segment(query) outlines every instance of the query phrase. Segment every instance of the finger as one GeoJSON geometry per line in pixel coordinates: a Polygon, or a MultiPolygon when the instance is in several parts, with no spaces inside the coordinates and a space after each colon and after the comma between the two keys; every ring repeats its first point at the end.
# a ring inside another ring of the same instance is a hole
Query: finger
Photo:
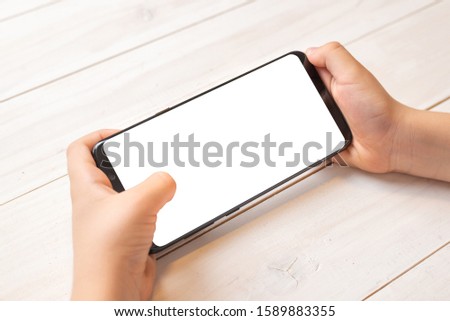
{"type": "Polygon", "coordinates": [[[176,188],[176,184],[173,178],[168,174],[164,172],[157,172],[152,175],[143,182],[123,193],[127,200],[142,210],[135,213],[147,213],[154,216],[165,204],[173,198],[176,188]]]}
{"type": "Polygon", "coordinates": [[[89,134],[77,140],[70,144],[67,150],[68,170],[71,183],[76,189],[81,191],[91,184],[99,184],[106,185],[110,187],[111,185],[105,174],[99,169],[98,169],[92,156],[92,149],[97,142],[117,132],[119,130],[108,129],[104,129],[89,134]]]}
{"type": "Polygon", "coordinates": [[[325,68],[316,68],[317,71],[319,75],[326,87],[329,92],[332,92],[331,89],[332,76],[329,71],[325,68]]]}
{"type": "Polygon", "coordinates": [[[326,68],[335,79],[340,83],[352,82],[356,74],[367,71],[339,42],[331,42],[317,48],[311,48],[306,51],[308,58],[314,66],[321,68],[326,68]]]}
{"type": "Polygon", "coordinates": [[[354,164],[354,159],[355,157],[348,148],[345,150],[340,152],[339,154],[332,158],[333,163],[339,164],[342,167],[359,167],[354,164]]]}
{"type": "Polygon", "coordinates": [[[333,163],[337,164],[342,167],[347,167],[352,165],[348,159],[348,153],[345,152],[347,151],[343,151],[333,157],[332,160],[333,163]]]}

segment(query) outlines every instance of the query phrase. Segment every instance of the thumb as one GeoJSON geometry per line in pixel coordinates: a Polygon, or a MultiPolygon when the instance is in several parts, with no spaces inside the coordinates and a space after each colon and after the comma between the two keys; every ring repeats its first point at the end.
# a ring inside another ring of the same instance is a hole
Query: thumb
{"type": "Polygon", "coordinates": [[[129,202],[130,202],[139,208],[151,214],[155,214],[168,202],[173,198],[176,188],[176,184],[173,178],[168,174],[164,172],[156,172],[140,184],[124,192],[129,202]]]}

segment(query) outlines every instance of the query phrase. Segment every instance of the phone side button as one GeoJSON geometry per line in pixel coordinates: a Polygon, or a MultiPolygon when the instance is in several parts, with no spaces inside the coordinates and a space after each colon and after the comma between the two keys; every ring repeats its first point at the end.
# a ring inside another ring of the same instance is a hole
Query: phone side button
{"type": "Polygon", "coordinates": [[[241,207],[237,207],[237,208],[232,209],[229,213],[225,215],[225,217],[231,215],[235,214],[237,212],[241,209],[241,207]]]}

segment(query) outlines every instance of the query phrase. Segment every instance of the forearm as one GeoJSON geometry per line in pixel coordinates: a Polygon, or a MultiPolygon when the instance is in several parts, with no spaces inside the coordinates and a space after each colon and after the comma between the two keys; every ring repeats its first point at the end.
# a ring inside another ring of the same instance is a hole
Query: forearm
{"type": "Polygon", "coordinates": [[[450,182],[450,113],[445,113],[415,110],[411,108],[407,108],[401,117],[395,139],[394,164],[394,171],[405,173],[412,175],[435,179],[450,182]]]}

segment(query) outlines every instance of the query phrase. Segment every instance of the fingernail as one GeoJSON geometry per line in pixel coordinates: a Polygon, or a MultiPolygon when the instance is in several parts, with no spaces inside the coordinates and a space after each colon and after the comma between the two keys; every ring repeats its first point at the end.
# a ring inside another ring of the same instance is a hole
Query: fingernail
{"type": "Polygon", "coordinates": [[[313,54],[314,52],[317,48],[318,47],[311,47],[307,49],[306,50],[306,54],[309,55],[313,54]]]}

